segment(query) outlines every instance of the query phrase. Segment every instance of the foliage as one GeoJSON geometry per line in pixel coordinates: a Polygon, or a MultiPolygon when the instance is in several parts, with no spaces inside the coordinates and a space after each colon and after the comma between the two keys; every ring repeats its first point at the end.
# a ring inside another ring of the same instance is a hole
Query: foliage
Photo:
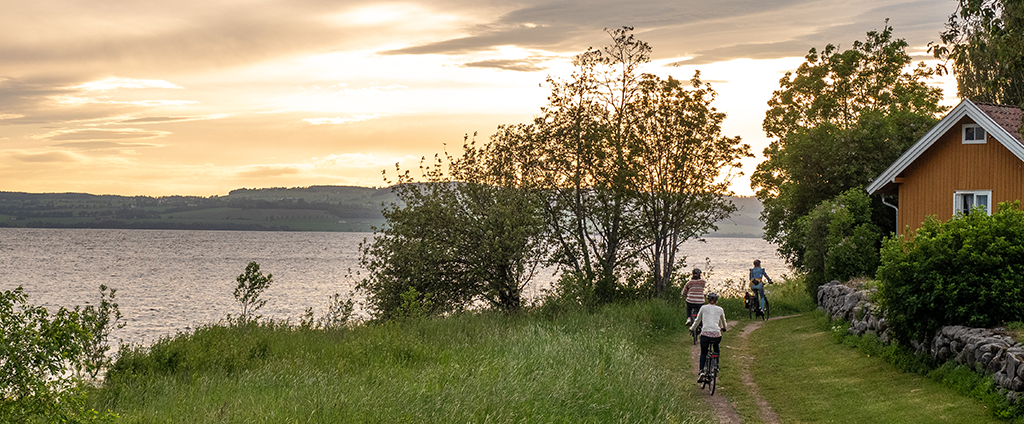
{"type": "Polygon", "coordinates": [[[953,61],[953,71],[958,83],[958,96],[980,102],[999,103],[1024,107],[1024,18],[1024,0],[959,0],[957,11],[950,15],[946,29],[941,35],[942,44],[929,46],[935,57],[953,61]]]}
{"type": "MultiPolygon", "coordinates": [[[[765,238],[779,245],[779,251],[793,266],[804,267],[804,239],[800,237],[799,220],[822,202],[831,199],[852,188],[862,186],[880,173],[936,122],[935,116],[944,109],[938,105],[942,92],[925,84],[934,72],[922,64],[910,70],[911,57],[906,51],[907,41],[893,38],[891,28],[887,23],[883,31],[868,31],[866,41],[855,41],[850,49],[842,51],[830,43],[820,52],[810,49],[805,62],[794,72],[787,73],[780,81],[780,89],[773,93],[763,124],[766,134],[775,140],[763,151],[765,158],[751,177],[751,184],[764,205],[765,238]]],[[[881,228],[892,228],[895,224],[891,214],[877,198],[872,205],[872,220],[881,228]]]]}
{"type": "Polygon", "coordinates": [[[807,292],[815,297],[818,287],[832,280],[845,281],[855,277],[871,276],[876,272],[879,262],[878,251],[882,236],[878,228],[871,220],[871,200],[862,187],[856,187],[845,192],[831,200],[823,202],[798,221],[798,232],[793,234],[806,240],[803,267],[807,292]]]}
{"type": "Polygon", "coordinates": [[[247,265],[245,271],[236,278],[237,285],[233,293],[236,300],[239,304],[241,309],[241,313],[237,318],[242,321],[258,318],[258,316],[254,316],[255,312],[261,308],[266,304],[266,300],[260,298],[261,293],[270,286],[273,281],[272,274],[263,275],[257,262],[253,261],[247,265]]]}
{"type": "Polygon", "coordinates": [[[1024,213],[1019,201],[1012,203],[1001,203],[997,212],[990,216],[979,208],[966,215],[958,215],[944,223],[930,217],[912,237],[895,236],[884,241],[877,277],[880,281],[879,292],[883,308],[887,310],[887,319],[894,336],[903,341],[927,339],[943,325],[962,325],[974,327],[994,327],[1006,322],[1024,320],[1024,213]]]}
{"type": "Polygon", "coordinates": [[[99,307],[92,306],[69,309],[62,307],[51,313],[46,308],[30,304],[22,287],[0,293],[0,422],[108,422],[116,417],[108,413],[101,413],[83,408],[84,396],[80,386],[85,385],[84,376],[94,376],[110,362],[105,353],[107,349],[107,338],[112,327],[122,327],[118,305],[112,302],[115,290],[111,290],[108,298],[106,286],[101,286],[101,299],[99,307]]]}
{"type": "Polygon", "coordinates": [[[313,307],[308,307],[300,321],[300,327],[306,329],[337,329],[346,326],[354,316],[355,308],[355,301],[350,297],[343,297],[340,293],[336,293],[329,297],[328,304],[323,316],[318,319],[314,317],[313,307]]]}
{"type": "Polygon", "coordinates": [[[749,146],[740,143],[739,137],[725,137],[720,133],[725,114],[711,107],[717,93],[706,83],[701,81],[698,73],[690,82],[688,90],[683,83],[670,77],[666,80],[647,74],[643,75],[637,100],[640,117],[635,125],[637,158],[641,164],[632,178],[645,234],[653,240],[650,253],[644,256],[652,273],[655,296],[663,294],[671,284],[673,275],[679,265],[676,256],[681,243],[718,229],[714,224],[736,211],[736,207],[724,198],[733,175],[730,170],[739,168],[738,158],[750,156],[749,146]]]}
{"type": "Polygon", "coordinates": [[[792,277],[783,274],[781,278],[777,278],[775,283],[766,286],[767,295],[770,301],[771,313],[772,316],[783,316],[808,312],[816,310],[817,306],[816,300],[816,296],[811,296],[806,290],[807,275],[800,275],[792,277]]]}
{"type": "Polygon", "coordinates": [[[147,347],[140,345],[123,345],[107,375],[107,387],[116,386],[124,381],[152,376],[178,376],[190,378],[197,373],[208,373],[220,375],[228,375],[257,368],[282,348],[280,339],[275,341],[272,335],[275,331],[290,328],[285,324],[268,321],[236,320],[223,325],[210,324],[200,326],[191,332],[162,337],[147,347]]]}
{"type": "Polygon", "coordinates": [[[575,71],[567,81],[549,79],[552,90],[545,107],[531,125],[502,126],[492,140],[518,159],[517,169],[529,178],[523,179],[539,192],[553,249],[551,260],[566,272],[574,274],[572,282],[592,285],[597,302],[607,302],[634,292],[621,284],[630,280],[645,260],[653,274],[648,278],[656,296],[666,289],[676,268],[678,246],[686,240],[714,230],[714,222],[729,215],[736,208],[723,198],[740,158],[749,155],[749,147],[739,143],[739,137],[722,137],[720,125],[725,115],[710,107],[716,93],[695,76],[689,89],[682,82],[641,73],[640,68],[650,60],[651,47],[631,34],[632,28],[626,27],[609,31],[613,43],[600,49],[590,49],[574,58],[575,71]]]}
{"type": "Polygon", "coordinates": [[[400,202],[384,209],[387,224],[372,241],[362,243],[360,261],[369,274],[358,282],[357,288],[366,293],[371,312],[379,319],[387,320],[397,317],[401,308],[411,304],[407,293],[414,292],[418,296],[417,303],[428,314],[441,314],[462,310],[480,301],[493,308],[511,312],[521,308],[521,294],[540,263],[544,250],[543,225],[536,197],[517,180],[514,170],[501,166],[507,158],[499,155],[490,143],[480,147],[466,139],[461,158],[436,156],[433,166],[420,166],[425,183],[415,183],[408,173],[399,171],[399,180],[392,187],[400,202]],[[447,162],[449,173],[443,172],[447,162]]]}

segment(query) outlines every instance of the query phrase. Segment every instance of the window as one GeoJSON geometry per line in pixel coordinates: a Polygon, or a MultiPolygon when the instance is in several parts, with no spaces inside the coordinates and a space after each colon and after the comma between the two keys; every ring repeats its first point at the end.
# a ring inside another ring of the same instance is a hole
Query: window
{"type": "Polygon", "coordinates": [[[974,124],[965,124],[962,128],[962,144],[982,144],[986,143],[986,132],[980,125],[974,124]]]}
{"type": "Polygon", "coordinates": [[[991,215],[991,190],[986,191],[957,191],[954,195],[954,214],[958,213],[963,214],[968,214],[973,207],[982,207],[988,215],[991,215]]]}

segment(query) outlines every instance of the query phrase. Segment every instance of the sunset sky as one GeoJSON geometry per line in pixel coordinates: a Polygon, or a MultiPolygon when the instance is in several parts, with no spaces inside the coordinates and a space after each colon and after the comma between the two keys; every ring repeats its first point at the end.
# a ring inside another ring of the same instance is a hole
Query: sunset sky
{"type": "MultiPolygon", "coordinates": [[[[809,48],[834,43],[845,49],[889,18],[897,37],[905,38],[924,60],[928,41],[936,41],[956,3],[951,0],[903,1],[772,0],[510,1],[473,0],[397,1],[261,0],[144,1],[0,0],[0,191],[55,192],[132,195],[224,195],[237,188],[337,185],[383,186],[381,171],[401,162],[403,168],[416,168],[420,157],[460,148],[463,134],[478,132],[483,140],[500,124],[527,122],[537,115],[549,92],[545,77],[568,78],[572,55],[610,42],[604,29],[628,25],[655,50],[648,72],[688,80],[697,68],[720,94],[715,106],[728,114],[723,133],[741,136],[759,156],[744,162],[746,175],[734,183],[736,194],[751,195],[748,178],[769,142],[760,128],[767,102],[783,73],[798,66],[809,48]]],[[[935,83],[944,89],[948,103],[955,102],[955,84],[948,78],[935,83]]]]}

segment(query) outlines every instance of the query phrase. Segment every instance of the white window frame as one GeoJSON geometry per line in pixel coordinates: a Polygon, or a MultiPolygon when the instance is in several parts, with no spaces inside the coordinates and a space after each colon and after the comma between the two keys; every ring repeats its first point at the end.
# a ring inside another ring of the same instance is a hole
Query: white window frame
{"type": "Polygon", "coordinates": [[[962,144],[985,144],[987,141],[987,131],[978,124],[963,124],[962,127],[962,144]],[[981,130],[984,136],[980,139],[967,139],[967,133],[969,128],[981,130]]]}
{"type": "Polygon", "coordinates": [[[953,211],[954,215],[958,214],[966,214],[969,210],[965,212],[961,206],[962,205],[964,196],[971,196],[972,207],[977,206],[984,206],[987,215],[992,215],[992,190],[959,190],[954,193],[953,211]],[[978,199],[979,195],[986,196],[984,204],[979,204],[978,199]]]}

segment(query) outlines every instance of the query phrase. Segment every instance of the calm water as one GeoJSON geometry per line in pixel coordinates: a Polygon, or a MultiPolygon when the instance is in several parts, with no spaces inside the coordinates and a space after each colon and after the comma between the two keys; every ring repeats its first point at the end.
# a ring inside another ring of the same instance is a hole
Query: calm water
{"type": "MultiPolygon", "coordinates": [[[[266,317],[297,321],[306,308],[313,307],[317,316],[322,314],[329,296],[335,293],[348,294],[354,285],[349,270],[358,271],[358,244],[371,233],[265,232],[153,230],[23,229],[0,228],[0,291],[23,286],[32,304],[70,307],[97,302],[99,284],[117,289],[117,300],[128,326],[113,335],[127,342],[148,343],[162,336],[189,329],[198,324],[214,322],[240,311],[233,297],[236,278],[252,260],[258,262],[263,273],[273,273],[274,283],[261,295],[268,303],[259,312],[266,317]]],[[[753,259],[760,259],[773,278],[785,271],[785,263],[774,254],[774,246],[759,239],[729,238],[708,238],[706,243],[690,242],[682,249],[691,264],[708,270],[705,258],[710,258],[712,284],[731,278],[742,282],[753,259]]],[[[534,295],[554,279],[550,272],[540,274],[526,295],[534,295]]]]}

